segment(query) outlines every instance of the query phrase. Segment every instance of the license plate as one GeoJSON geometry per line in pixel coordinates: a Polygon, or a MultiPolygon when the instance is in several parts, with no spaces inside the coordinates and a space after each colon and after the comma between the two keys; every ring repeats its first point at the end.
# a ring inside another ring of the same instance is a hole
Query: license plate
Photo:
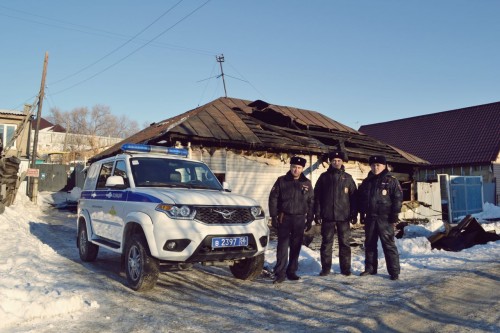
{"type": "Polygon", "coordinates": [[[239,237],[218,237],[212,238],[212,248],[234,247],[240,247],[247,246],[248,244],[248,236],[241,236],[239,237]]]}

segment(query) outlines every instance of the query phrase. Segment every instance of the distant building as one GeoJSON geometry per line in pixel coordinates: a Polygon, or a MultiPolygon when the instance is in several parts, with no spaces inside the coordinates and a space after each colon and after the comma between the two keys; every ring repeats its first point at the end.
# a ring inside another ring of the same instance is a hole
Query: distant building
{"type": "Polygon", "coordinates": [[[500,199],[500,102],[491,103],[414,117],[361,126],[358,131],[427,160],[431,164],[419,166],[419,171],[414,176],[416,181],[436,181],[440,173],[452,176],[481,176],[484,183],[484,189],[485,201],[498,204],[500,199]]]}
{"type": "MultiPolygon", "coordinates": [[[[85,163],[88,157],[94,155],[96,151],[101,151],[123,140],[120,138],[97,136],[92,136],[80,134],[70,133],[62,126],[57,124],[53,124],[42,117],[40,121],[38,137],[37,153],[38,159],[48,163],[56,163],[63,164],[76,162],[85,163]]],[[[34,121],[32,127],[32,139],[34,136],[36,122],[34,121]]],[[[30,149],[33,149],[33,140],[30,141],[30,149]]]]}
{"type": "Polygon", "coordinates": [[[27,116],[29,112],[29,108],[26,108],[24,112],[13,110],[0,109],[0,139],[2,143],[3,154],[6,156],[15,156],[25,161],[29,155],[28,147],[29,148],[30,124],[29,119],[26,121],[27,116]],[[15,141],[12,141],[13,137],[15,141]]]}

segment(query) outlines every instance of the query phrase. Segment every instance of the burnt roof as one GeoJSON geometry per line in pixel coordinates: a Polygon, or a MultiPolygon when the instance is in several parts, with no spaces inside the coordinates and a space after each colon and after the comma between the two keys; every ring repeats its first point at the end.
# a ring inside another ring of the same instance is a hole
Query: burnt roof
{"type": "Polygon", "coordinates": [[[418,156],[428,161],[434,166],[446,166],[488,163],[495,161],[499,153],[500,145],[500,102],[492,103],[452,110],[386,122],[360,126],[359,131],[418,156]]]}
{"type": "Polygon", "coordinates": [[[407,153],[402,154],[401,151],[335,121],[317,112],[285,106],[273,105],[260,100],[254,102],[242,99],[221,97],[209,103],[171,118],[152,124],[148,127],[93,157],[90,161],[96,160],[119,153],[122,143],[139,143],[169,146],[173,145],[178,141],[206,147],[224,147],[232,149],[278,152],[287,152],[295,154],[311,154],[322,155],[339,148],[345,149],[351,159],[367,161],[371,154],[384,154],[389,162],[405,164],[428,164],[424,160],[407,153]]]}

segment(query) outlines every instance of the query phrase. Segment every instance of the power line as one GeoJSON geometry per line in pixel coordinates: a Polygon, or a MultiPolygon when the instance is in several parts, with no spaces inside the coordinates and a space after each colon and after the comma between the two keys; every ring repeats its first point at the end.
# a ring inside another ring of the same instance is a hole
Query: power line
{"type": "Polygon", "coordinates": [[[128,54],[120,59],[114,63],[108,66],[102,70],[84,80],[81,81],[67,88],[54,93],[52,94],[58,94],[64,92],[73,88],[88,81],[105,72],[123,61],[148,45],[172,29],[179,24],[192,15],[197,11],[206,5],[206,4],[212,0],[207,0],[206,2],[196,8],[177,22],[166,29],[149,41],[128,54]]]}
{"type": "MultiPolygon", "coordinates": [[[[83,25],[76,24],[45,16],[34,14],[24,11],[15,9],[0,5],[0,7],[8,10],[17,12],[62,24],[62,25],[47,23],[36,20],[29,19],[11,15],[4,13],[0,13],[0,15],[18,20],[37,24],[56,28],[79,32],[90,35],[117,38],[124,40],[129,39],[130,37],[122,34],[83,25]]],[[[171,49],[177,49],[204,55],[212,56],[217,52],[181,46],[172,44],[158,42],[151,45],[157,47],[163,47],[171,49]]],[[[137,39],[136,42],[147,42],[147,39],[137,39]]]]}
{"type": "MultiPolygon", "coordinates": [[[[214,68],[212,69],[211,76],[207,78],[198,81],[196,82],[200,82],[207,81],[213,78],[218,78],[222,77],[223,84],[225,95],[225,97],[227,97],[227,93],[225,81],[225,76],[247,83],[251,86],[262,96],[263,96],[263,99],[266,99],[264,95],[251,84],[248,80],[232,76],[227,74],[223,72],[222,62],[226,62],[223,54],[219,55],[221,56],[216,56],[216,61],[220,64],[221,74],[219,75],[212,76],[213,70],[214,68]]],[[[243,75],[237,71],[235,67],[231,65],[230,66],[242,77],[244,76],[243,75]]],[[[202,98],[204,94],[208,83],[208,81],[206,85],[204,90],[202,96],[202,98]]],[[[201,101],[201,97],[199,103],[198,101],[198,106],[200,105],[201,101]]],[[[217,86],[218,88],[218,84],[217,82],[217,86]]],[[[214,95],[215,97],[215,93],[214,91],[214,95]]]]}
{"type": "Polygon", "coordinates": [[[264,100],[267,99],[263,93],[262,93],[248,80],[233,66],[228,61],[229,66],[239,74],[244,80],[241,80],[247,83],[258,93],[262,96],[264,100]]]}
{"type": "Polygon", "coordinates": [[[198,105],[199,106],[207,89],[209,82],[208,80],[211,78],[215,77],[213,76],[212,75],[215,69],[216,65],[214,62],[214,64],[211,71],[210,76],[209,78],[204,80],[198,81],[199,82],[207,80],[207,83],[206,83],[201,96],[199,100],[198,105]]]}
{"type": "Polygon", "coordinates": [[[82,72],[100,62],[109,56],[113,54],[132,41],[141,34],[148,29],[176,7],[182,2],[185,0],[180,0],[157,18],[155,20],[132,37],[127,40],[127,41],[111,51],[92,63],[88,65],[76,72],[65,77],[64,78],[51,83],[53,85],[66,80],[82,72]]]}

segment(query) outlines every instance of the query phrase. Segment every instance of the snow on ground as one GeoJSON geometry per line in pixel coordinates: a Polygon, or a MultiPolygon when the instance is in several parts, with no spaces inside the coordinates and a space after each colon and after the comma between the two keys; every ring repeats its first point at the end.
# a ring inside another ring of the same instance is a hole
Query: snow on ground
{"type": "MultiPolygon", "coordinates": [[[[0,214],[0,231],[2,238],[0,245],[0,332],[13,332],[12,327],[31,320],[41,320],[65,314],[88,312],[90,316],[100,305],[94,294],[73,271],[68,271],[65,267],[68,258],[60,253],[64,251],[74,254],[73,260],[78,261],[77,249],[73,239],[61,240],[60,252],[57,246],[44,244],[39,237],[40,225],[59,224],[73,229],[76,239],[75,214],[50,209],[50,205],[78,198],[80,189],[75,189],[69,193],[40,193],[37,205],[33,204],[26,196],[18,193],[15,203],[0,214]]],[[[450,252],[439,250],[432,250],[426,237],[443,227],[440,220],[434,220],[424,226],[408,226],[405,230],[405,238],[397,240],[401,261],[401,276],[423,277],[431,271],[442,271],[448,268],[458,269],[465,262],[496,262],[500,256],[500,242],[478,245],[460,252],[450,252]]],[[[317,275],[321,268],[320,263],[319,252],[303,247],[301,253],[298,273],[304,277],[317,275]]],[[[486,219],[500,218],[500,207],[486,203],[484,212],[474,215],[486,230],[500,231],[500,222],[486,222],[486,219]]],[[[353,272],[357,274],[364,269],[364,256],[355,254],[352,259],[353,272]]],[[[275,242],[271,242],[266,254],[266,266],[272,268],[275,262],[275,242]]],[[[385,262],[380,249],[379,271],[385,273],[385,262]]],[[[338,261],[334,259],[333,270],[339,272],[338,261]]]]}
{"type": "Polygon", "coordinates": [[[49,246],[41,242],[33,233],[33,221],[41,222],[45,219],[39,207],[30,202],[27,196],[18,195],[15,204],[6,208],[5,212],[0,215],[0,231],[2,238],[0,245],[0,327],[36,318],[45,318],[94,306],[91,300],[86,300],[85,295],[72,284],[72,278],[66,274],[64,268],[60,264],[64,259],[49,246]]]}

